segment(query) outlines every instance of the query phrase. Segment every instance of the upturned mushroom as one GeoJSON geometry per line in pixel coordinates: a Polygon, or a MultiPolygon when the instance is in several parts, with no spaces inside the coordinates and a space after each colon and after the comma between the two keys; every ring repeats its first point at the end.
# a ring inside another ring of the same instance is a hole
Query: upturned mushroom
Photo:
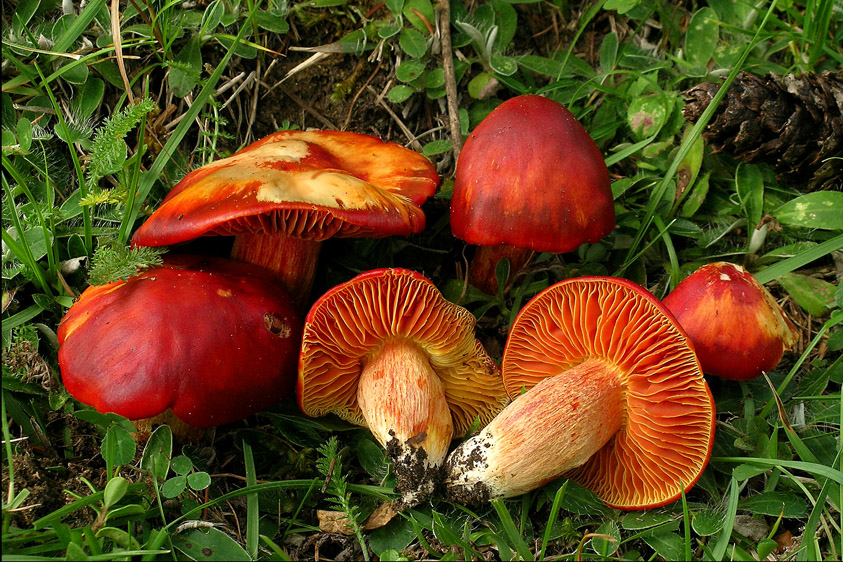
{"type": "Polygon", "coordinates": [[[335,131],[281,131],[249,145],[232,156],[206,165],[190,173],[173,188],[159,207],[133,236],[133,243],[140,246],[158,246],[178,244],[205,235],[235,236],[232,259],[254,263],[275,272],[296,303],[305,309],[315,273],[321,241],[331,237],[381,237],[417,233],[424,229],[425,218],[420,206],[435,190],[440,178],[426,157],[400,146],[368,135],[335,131]]]}
{"type": "Polygon", "coordinates": [[[465,309],[445,300],[430,280],[418,273],[403,269],[380,269],[363,273],[331,290],[317,300],[306,317],[299,365],[298,400],[303,413],[315,417],[333,413],[352,423],[369,428],[393,460],[403,507],[409,507],[429,496],[441,481],[441,467],[453,437],[464,434],[477,419],[482,426],[488,423],[508,402],[497,366],[474,336],[474,317],[465,309]]]}
{"type": "Polygon", "coordinates": [[[715,262],[701,267],[678,284],[674,290],[663,299],[663,303],[673,314],[691,339],[704,373],[732,380],[746,380],[755,378],[774,369],[779,363],[784,353],[798,341],[798,331],[766,288],[750,273],[741,266],[725,262],[715,262]]]}
{"type": "Polygon", "coordinates": [[[606,504],[619,509],[642,509],[666,504],[695,485],[710,457],[714,430],[714,404],[694,352],[682,329],[656,298],[630,281],[606,277],[585,277],[561,281],[535,296],[521,311],[512,326],[503,355],[502,374],[507,392],[514,401],[478,434],[462,443],[447,459],[445,483],[448,497],[466,504],[522,494],[564,475],[593,490],[606,504]]]}
{"type": "Polygon", "coordinates": [[[256,266],[221,259],[182,255],[165,257],[164,266],[151,268],[130,279],[87,288],[63,318],[58,330],[60,348],[58,358],[63,382],[71,396],[101,412],[113,412],[132,420],[177,419],[188,426],[202,428],[235,422],[275,403],[292,392],[301,332],[301,320],[291,300],[268,272],[256,266]]]}
{"type": "Polygon", "coordinates": [[[522,95],[507,100],[490,113],[470,134],[459,156],[450,211],[451,230],[456,237],[478,246],[469,269],[469,282],[489,294],[498,290],[494,270],[502,256],[510,260],[513,273],[526,264],[533,252],[567,253],[584,243],[595,243],[613,230],[615,222],[614,206],[607,167],[599,149],[584,128],[565,107],[555,101],[536,95],[522,95]]]}

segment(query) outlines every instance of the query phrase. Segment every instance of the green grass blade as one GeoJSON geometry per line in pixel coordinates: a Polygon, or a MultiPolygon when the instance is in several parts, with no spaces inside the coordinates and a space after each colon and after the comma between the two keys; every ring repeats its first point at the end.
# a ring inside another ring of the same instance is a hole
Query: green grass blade
{"type": "Polygon", "coordinates": [[[169,138],[167,142],[147,172],[141,176],[133,204],[126,207],[126,218],[122,221],[118,234],[118,241],[122,243],[127,242],[129,230],[136,220],[141,206],[145,200],[154,184],[163,171],[171,155],[175,153],[199,113],[215,93],[216,85],[234,54],[234,49],[240,42],[256,13],[261,2],[257,2],[248,17],[241,27],[236,39],[208,79],[190,107],[169,138]]]}
{"type": "MultiPolygon", "coordinates": [[[[257,493],[249,493],[247,497],[246,547],[247,552],[253,560],[257,559],[259,543],[259,524],[260,520],[259,509],[259,499],[257,493]]],[[[257,480],[255,466],[251,446],[243,440],[243,448],[247,487],[257,485],[257,480]]]]}
{"type": "Polygon", "coordinates": [[[73,21],[70,25],[55,42],[52,48],[53,51],[60,52],[66,52],[81,35],[86,31],[98,12],[106,5],[106,0],[92,0],[73,21]]]}
{"type": "Polygon", "coordinates": [[[726,511],[724,525],[712,549],[712,559],[716,561],[723,560],[728,547],[735,521],[739,497],[739,486],[736,478],[733,475],[731,478],[729,492],[729,499],[726,511]]]}
{"type": "Polygon", "coordinates": [[[771,2],[765,15],[749,44],[742,50],[741,54],[726,79],[678,149],[658,186],[652,191],[639,229],[627,253],[627,257],[622,267],[623,271],[632,264],[638,247],[643,241],[652,224],[658,203],[663,199],[665,193],[676,174],[680,165],[701,135],[734,80],[743,67],[748,56],[761,39],[761,34],[774,10],[777,2],[771,2]]]}
{"type": "Polygon", "coordinates": [[[512,517],[502,499],[491,500],[492,505],[496,511],[500,520],[507,538],[522,560],[529,561],[533,561],[535,558],[518,530],[512,517]]]}
{"type": "Polygon", "coordinates": [[[773,280],[785,274],[793,271],[813,261],[823,257],[835,251],[843,249],[843,233],[804,251],[799,254],[776,263],[754,274],[758,281],[763,284],[773,280]]]}
{"type": "MultiPolygon", "coordinates": [[[[843,315],[834,315],[826,321],[805,349],[784,379],[775,390],[780,396],[793,380],[808,357],[829,330],[839,324],[843,323],[843,315]]],[[[769,415],[775,405],[775,397],[771,397],[758,416],[765,418],[769,415]]]]}
{"type": "Polygon", "coordinates": [[[753,457],[712,457],[709,462],[740,463],[757,464],[762,466],[781,467],[807,472],[817,476],[821,476],[829,479],[843,486],[843,472],[830,467],[815,463],[800,461],[792,461],[777,459],[772,459],[753,457]]]}
{"type": "Polygon", "coordinates": [[[545,554],[547,545],[550,539],[550,535],[558,517],[559,512],[561,508],[561,503],[567,489],[568,483],[570,481],[565,481],[561,487],[557,490],[551,508],[542,542],[540,553],[538,559],[543,561],[545,554]]]}

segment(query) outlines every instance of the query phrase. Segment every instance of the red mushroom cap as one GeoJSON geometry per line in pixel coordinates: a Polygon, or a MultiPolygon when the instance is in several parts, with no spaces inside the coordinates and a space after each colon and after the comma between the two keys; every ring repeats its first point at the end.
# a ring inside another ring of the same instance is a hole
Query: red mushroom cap
{"type": "Polygon", "coordinates": [[[59,326],[59,363],[65,388],[76,398],[102,412],[113,412],[134,420],[154,417],[168,410],[192,427],[208,427],[234,422],[273,404],[291,392],[295,379],[295,363],[300,343],[301,321],[290,298],[280,290],[272,277],[258,267],[225,260],[192,256],[167,257],[163,266],[149,269],[130,279],[87,288],[68,312],[59,326]]]}
{"type": "Polygon", "coordinates": [[[455,236],[471,244],[482,245],[506,245],[546,252],[561,253],[572,251],[581,244],[597,242],[614,228],[615,216],[608,171],[599,149],[582,126],[567,109],[555,101],[536,95],[523,95],[505,101],[488,115],[469,136],[460,154],[451,204],[451,228],[455,236]]]}
{"type": "Polygon", "coordinates": [[[701,267],[681,282],[663,301],[686,331],[693,342],[702,368],[705,373],[733,380],[749,380],[774,369],[780,361],[784,351],[792,347],[798,339],[798,332],[771,295],[750,273],[740,266],[724,262],[715,262],[701,267]]]}
{"type": "Polygon", "coordinates": [[[417,233],[424,229],[425,219],[419,205],[434,192],[440,180],[431,163],[423,155],[368,135],[334,131],[282,131],[255,142],[230,157],[208,164],[190,173],[172,189],[160,206],[134,235],[132,243],[143,246],[171,245],[209,234],[235,235],[259,232],[320,240],[332,237],[379,237],[417,233]]]}

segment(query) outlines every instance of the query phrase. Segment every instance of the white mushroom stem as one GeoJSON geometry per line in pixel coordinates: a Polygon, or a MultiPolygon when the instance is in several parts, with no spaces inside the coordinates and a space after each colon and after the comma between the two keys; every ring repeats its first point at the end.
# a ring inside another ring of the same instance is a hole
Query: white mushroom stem
{"type": "Polygon", "coordinates": [[[358,384],[358,402],[369,428],[380,443],[384,445],[395,463],[395,470],[399,480],[399,490],[403,492],[405,504],[413,504],[433,491],[438,480],[438,472],[445,459],[453,433],[453,423],[441,380],[432,368],[427,355],[418,345],[409,340],[398,338],[386,341],[378,352],[366,360],[358,384]],[[417,484],[417,489],[408,489],[407,483],[413,488],[417,484]]]}
{"type": "Polygon", "coordinates": [[[618,371],[603,360],[590,359],[558,375],[544,379],[509,405],[476,436],[463,442],[447,459],[445,483],[449,498],[460,502],[475,503],[494,498],[516,496],[534,489],[583,464],[615,435],[624,423],[624,392],[618,371]]]}

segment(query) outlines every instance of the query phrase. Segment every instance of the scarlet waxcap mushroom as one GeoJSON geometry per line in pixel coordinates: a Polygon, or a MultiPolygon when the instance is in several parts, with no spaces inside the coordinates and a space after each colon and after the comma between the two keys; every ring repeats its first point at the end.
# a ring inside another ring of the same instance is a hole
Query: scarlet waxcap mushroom
{"type": "Polygon", "coordinates": [[[673,314],[691,339],[704,373],[734,380],[749,380],[774,369],[780,361],[785,350],[790,349],[798,340],[798,331],[772,296],[756,278],[741,266],[724,262],[715,262],[701,267],[678,284],[674,290],[663,299],[663,303],[673,314]]]}
{"type": "MultiPolygon", "coordinates": [[[[494,273],[497,257],[501,245],[520,249],[520,254],[527,257],[533,252],[568,253],[584,243],[595,243],[614,229],[615,215],[608,171],[601,152],[584,128],[564,106],[550,99],[535,95],[523,95],[509,99],[496,108],[472,131],[460,152],[451,202],[450,219],[453,235],[469,243],[480,246],[472,263],[469,280],[482,289],[492,293],[496,288],[494,273]]],[[[520,266],[528,260],[510,252],[506,257],[520,266]]]]}
{"type": "Polygon", "coordinates": [[[306,317],[299,365],[298,398],[302,411],[313,418],[333,413],[355,424],[369,428],[393,459],[404,506],[411,506],[430,494],[441,479],[441,467],[453,436],[464,434],[477,418],[485,426],[508,402],[497,366],[474,337],[474,317],[465,309],[445,300],[430,280],[420,274],[404,269],[379,269],[366,272],[331,290],[317,300],[306,317]]]}
{"type": "Polygon", "coordinates": [[[208,427],[234,422],[277,402],[292,391],[295,378],[295,363],[300,344],[301,320],[290,298],[281,290],[273,276],[259,267],[220,259],[192,256],[166,257],[163,266],[148,269],[132,278],[86,289],[64,317],[57,332],[60,348],[58,356],[63,382],[71,396],[101,412],[113,412],[133,420],[152,418],[169,411],[190,427],[208,427]]]}
{"type": "Polygon", "coordinates": [[[425,227],[425,217],[419,206],[435,191],[439,178],[430,162],[423,156],[403,147],[368,135],[335,131],[281,131],[249,145],[232,156],[206,165],[190,173],[172,189],[161,205],[133,236],[133,243],[140,246],[159,246],[176,244],[211,234],[236,236],[232,258],[258,264],[276,272],[295,301],[301,303],[307,299],[315,272],[320,242],[331,237],[380,237],[418,233],[425,227]]]}
{"type": "Polygon", "coordinates": [[[618,509],[641,509],[662,505],[675,499],[696,483],[708,461],[713,441],[715,414],[713,401],[693,350],[682,329],[656,298],[629,280],[606,277],[582,277],[559,282],[534,297],[519,313],[508,336],[502,366],[505,387],[513,402],[476,436],[464,442],[447,458],[445,485],[450,497],[465,502],[520,495],[562,475],[568,476],[595,492],[607,504],[618,509]]]}

